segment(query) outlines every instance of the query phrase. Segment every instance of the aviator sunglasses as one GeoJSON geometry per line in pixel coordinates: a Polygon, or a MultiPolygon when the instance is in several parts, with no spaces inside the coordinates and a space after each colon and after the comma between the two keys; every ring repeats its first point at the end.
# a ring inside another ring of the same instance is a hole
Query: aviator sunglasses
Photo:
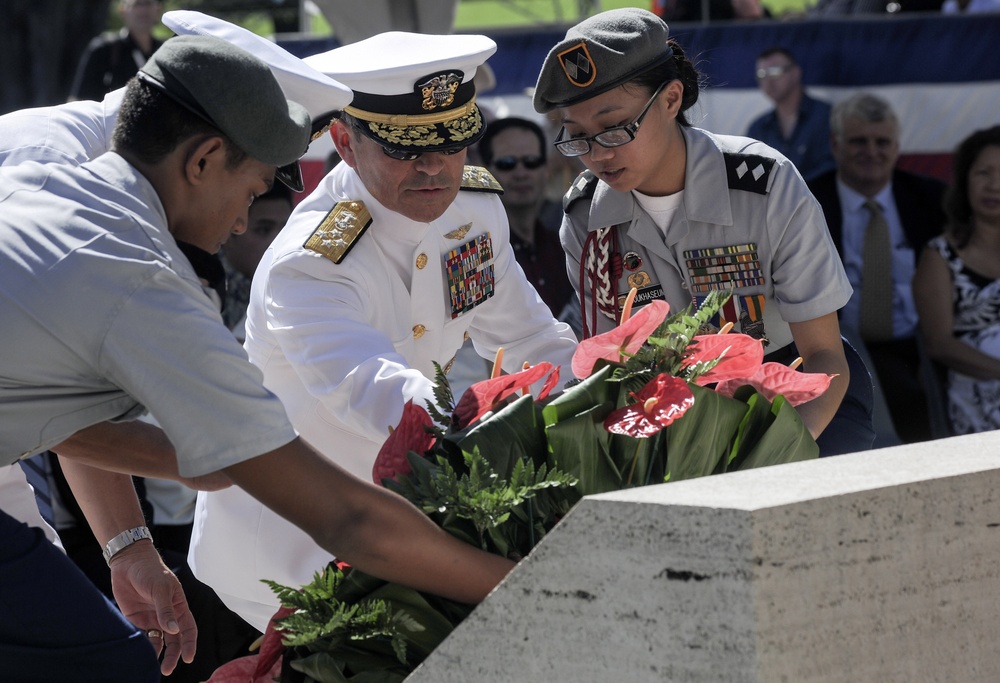
{"type": "MultiPolygon", "coordinates": [[[[421,157],[425,153],[391,148],[380,144],[384,153],[391,158],[402,161],[412,161],[421,157]]],[[[460,147],[440,149],[430,153],[440,153],[448,156],[457,154],[467,147],[465,145],[460,147]]]]}
{"type": "Polygon", "coordinates": [[[503,171],[512,171],[520,162],[527,170],[533,170],[541,167],[544,163],[544,159],[539,155],[527,155],[519,157],[511,155],[495,158],[491,164],[498,170],[503,171]]]}

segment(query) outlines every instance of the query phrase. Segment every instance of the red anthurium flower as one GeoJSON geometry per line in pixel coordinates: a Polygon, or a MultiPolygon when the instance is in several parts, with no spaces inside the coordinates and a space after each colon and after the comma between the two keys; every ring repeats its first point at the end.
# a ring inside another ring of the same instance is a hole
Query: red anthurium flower
{"type": "Polygon", "coordinates": [[[834,375],[800,372],[782,364],[769,362],[762,364],[752,376],[745,378],[733,378],[719,383],[716,387],[717,392],[731,397],[740,386],[749,385],[770,400],[781,394],[791,405],[796,406],[816,398],[827,390],[834,375]]]}
{"type": "Polygon", "coordinates": [[[597,360],[604,359],[617,363],[621,361],[623,354],[634,354],[654,331],[663,323],[669,311],[669,304],[662,300],[653,300],[642,308],[633,316],[614,329],[580,342],[572,358],[572,371],[577,378],[583,379],[590,375],[597,360]]]}
{"type": "Polygon", "coordinates": [[[233,660],[225,664],[214,671],[208,683],[270,683],[280,677],[284,650],[281,633],[275,628],[276,621],[294,612],[293,608],[281,607],[271,619],[265,631],[258,653],[233,660]]]}
{"type": "Polygon", "coordinates": [[[413,404],[412,398],[404,406],[403,413],[399,424],[383,444],[375,460],[372,472],[373,481],[380,485],[383,479],[395,479],[400,475],[410,474],[411,469],[405,455],[411,451],[423,454],[434,444],[435,437],[424,428],[433,426],[433,422],[424,408],[413,404]]]}
{"type": "Polygon", "coordinates": [[[701,386],[730,379],[753,376],[762,363],[764,355],[762,342],[745,334],[711,334],[694,336],[688,350],[692,353],[684,360],[684,367],[688,367],[698,362],[708,362],[721,357],[721,361],[709,371],[696,379],[695,383],[701,386]]]}
{"type": "Polygon", "coordinates": [[[636,394],[631,395],[638,401],[613,412],[604,420],[604,427],[610,432],[640,438],[646,438],[652,436],[682,416],[694,403],[694,397],[686,381],[663,372],[648,383],[636,394]]]}
{"type": "Polygon", "coordinates": [[[229,661],[215,670],[207,683],[270,683],[278,679],[281,675],[282,660],[280,656],[265,673],[258,675],[258,667],[262,661],[260,655],[254,654],[229,661]]]}
{"type": "MultiPolygon", "coordinates": [[[[543,362],[513,374],[503,375],[473,384],[462,396],[457,404],[453,415],[458,429],[464,428],[498,406],[507,397],[533,384],[554,371],[552,363],[543,362]]],[[[551,375],[545,386],[552,382],[551,375]]]]}

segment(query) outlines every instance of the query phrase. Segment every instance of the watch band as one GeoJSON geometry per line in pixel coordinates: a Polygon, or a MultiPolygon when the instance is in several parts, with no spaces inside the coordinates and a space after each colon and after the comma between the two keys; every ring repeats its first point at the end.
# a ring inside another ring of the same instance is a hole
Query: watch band
{"type": "Polygon", "coordinates": [[[122,532],[110,540],[106,545],[103,551],[103,555],[106,562],[110,565],[110,560],[120,551],[140,540],[145,539],[152,540],[152,536],[149,530],[146,526],[140,526],[122,532]]]}

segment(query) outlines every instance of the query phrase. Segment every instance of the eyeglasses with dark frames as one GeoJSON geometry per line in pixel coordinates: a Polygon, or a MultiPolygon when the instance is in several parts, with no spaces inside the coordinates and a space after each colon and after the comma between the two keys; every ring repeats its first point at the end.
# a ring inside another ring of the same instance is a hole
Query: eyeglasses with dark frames
{"type": "Polygon", "coordinates": [[[591,142],[595,142],[606,148],[618,147],[627,144],[635,139],[636,133],[655,100],[669,81],[665,81],[655,91],[638,116],[629,124],[609,128],[593,136],[561,139],[565,132],[564,126],[553,144],[562,155],[569,157],[575,157],[584,155],[590,152],[592,148],[591,142]]]}
{"type": "Polygon", "coordinates": [[[502,171],[509,171],[514,170],[519,163],[529,170],[537,169],[543,165],[546,161],[539,155],[531,155],[519,156],[508,155],[495,158],[492,162],[492,166],[496,169],[502,171]]]}

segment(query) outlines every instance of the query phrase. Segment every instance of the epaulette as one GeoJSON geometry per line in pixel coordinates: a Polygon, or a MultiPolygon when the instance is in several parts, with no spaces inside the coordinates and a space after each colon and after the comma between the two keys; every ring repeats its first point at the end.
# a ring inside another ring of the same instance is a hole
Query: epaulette
{"type": "Polygon", "coordinates": [[[482,167],[466,165],[464,168],[460,189],[465,190],[483,192],[490,192],[498,194],[503,194],[503,189],[500,184],[488,170],[482,167]]]}
{"type": "Polygon", "coordinates": [[[724,153],[728,184],[729,188],[761,194],[767,194],[769,177],[775,163],[775,159],[758,155],[735,153],[724,153]]]}
{"type": "Polygon", "coordinates": [[[337,203],[325,217],[303,245],[304,247],[321,255],[337,264],[341,263],[357,241],[372,223],[372,217],[363,202],[349,200],[337,203]]]}
{"type": "Polygon", "coordinates": [[[592,197],[594,193],[597,183],[597,177],[589,170],[585,170],[579,174],[563,197],[562,205],[564,213],[568,213],[571,205],[579,199],[592,197]]]}

